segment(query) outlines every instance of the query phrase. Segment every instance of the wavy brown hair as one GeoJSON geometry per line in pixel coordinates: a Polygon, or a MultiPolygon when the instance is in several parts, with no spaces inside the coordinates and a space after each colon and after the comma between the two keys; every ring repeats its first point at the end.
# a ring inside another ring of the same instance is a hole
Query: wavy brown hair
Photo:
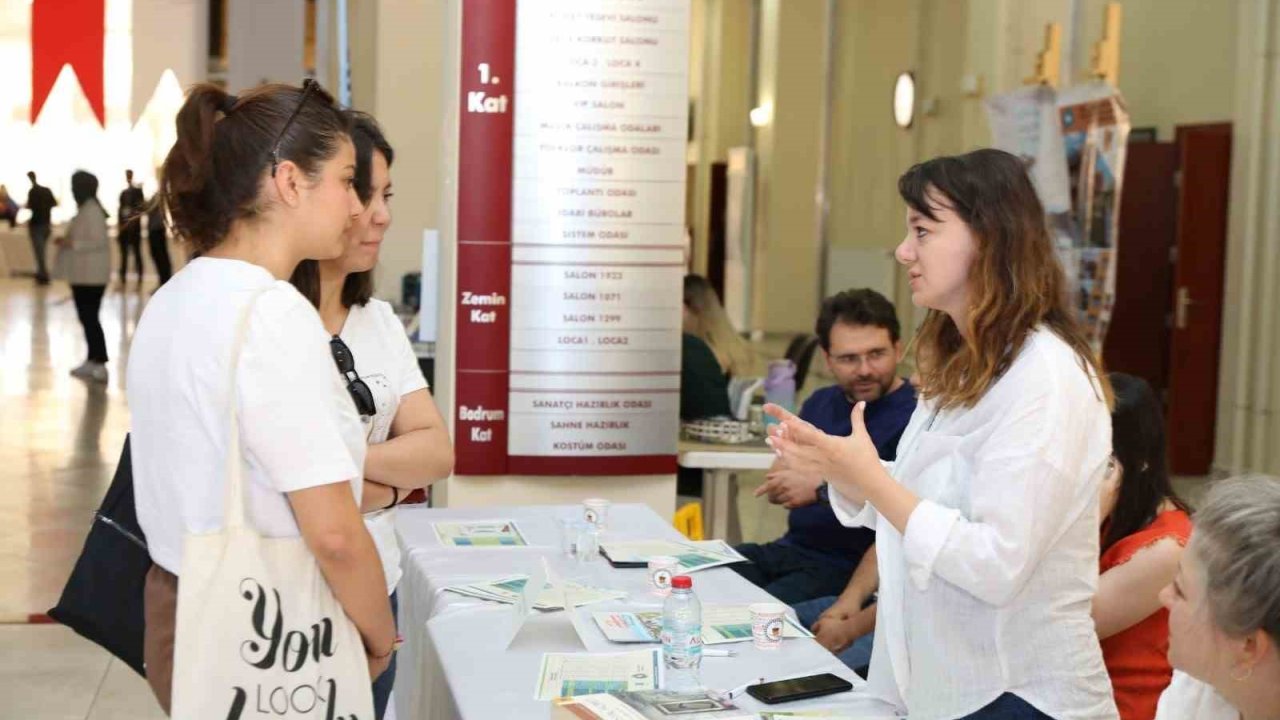
{"type": "Polygon", "coordinates": [[[957,156],[944,156],[915,165],[899,178],[899,195],[914,210],[936,222],[938,209],[950,209],[968,226],[977,241],[978,251],[969,278],[968,341],[947,313],[930,309],[915,339],[917,365],[922,383],[921,394],[944,407],[973,407],[1009,368],[1032,332],[1045,325],[1073,349],[1110,408],[1112,395],[1101,361],[1091,347],[1068,301],[1065,277],[1052,244],[1041,203],[1021,161],[1007,152],[986,148],[957,156]]]}

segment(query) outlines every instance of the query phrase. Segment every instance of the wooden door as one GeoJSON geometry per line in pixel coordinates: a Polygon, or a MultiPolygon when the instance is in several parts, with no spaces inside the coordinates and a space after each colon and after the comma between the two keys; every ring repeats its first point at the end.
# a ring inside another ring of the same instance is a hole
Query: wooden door
{"type": "Polygon", "coordinates": [[[1173,295],[1173,322],[1169,354],[1168,427],[1171,472],[1183,475],[1207,475],[1213,461],[1219,372],[1232,136],[1230,124],[1178,126],[1177,137],[1180,161],[1176,255],[1173,295]]]}
{"type": "Polygon", "coordinates": [[[1146,379],[1160,397],[1164,398],[1168,386],[1170,337],[1173,309],[1173,252],[1177,235],[1178,193],[1175,178],[1180,160],[1176,143],[1139,142],[1129,144],[1126,159],[1119,222],[1115,305],[1102,353],[1107,370],[1125,373],[1146,379]]]}

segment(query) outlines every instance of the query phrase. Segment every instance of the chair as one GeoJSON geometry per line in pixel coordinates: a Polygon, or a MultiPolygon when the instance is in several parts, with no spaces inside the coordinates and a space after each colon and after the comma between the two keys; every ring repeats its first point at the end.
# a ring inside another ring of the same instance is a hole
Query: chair
{"type": "Polygon", "coordinates": [[[704,539],[704,534],[701,503],[696,501],[687,504],[676,511],[673,520],[674,527],[691,541],[699,541],[704,539]]]}

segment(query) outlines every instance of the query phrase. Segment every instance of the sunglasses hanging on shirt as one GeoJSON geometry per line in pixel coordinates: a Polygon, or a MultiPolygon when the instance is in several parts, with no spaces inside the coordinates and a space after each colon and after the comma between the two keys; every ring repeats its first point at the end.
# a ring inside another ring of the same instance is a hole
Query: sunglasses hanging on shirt
{"type": "Polygon", "coordinates": [[[356,371],[353,356],[349,348],[339,336],[334,335],[330,341],[331,352],[338,369],[346,382],[346,387],[356,406],[358,413],[362,416],[373,416],[376,412],[376,406],[371,389],[359,376],[356,371]]]}

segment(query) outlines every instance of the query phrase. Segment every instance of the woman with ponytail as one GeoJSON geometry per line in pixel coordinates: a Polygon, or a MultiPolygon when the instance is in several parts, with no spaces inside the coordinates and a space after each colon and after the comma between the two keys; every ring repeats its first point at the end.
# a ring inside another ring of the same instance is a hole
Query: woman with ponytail
{"type": "Polygon", "coordinates": [[[127,389],[132,418],[132,460],[138,518],[154,564],[145,583],[145,652],[148,680],[167,713],[171,700],[175,618],[184,536],[216,531],[223,526],[230,428],[227,422],[230,398],[236,399],[247,522],[267,537],[303,537],[338,603],[359,631],[372,679],[387,667],[397,641],[377,552],[359,512],[365,446],[363,429],[350,395],[334,370],[327,335],[313,307],[287,280],[301,260],[333,258],[344,252],[344,232],[362,209],[354,188],[355,164],[350,117],[310,81],[303,88],[267,84],[236,98],[209,84],[192,89],[177,117],[177,140],[163,165],[158,196],[176,234],[198,256],[154,294],[137,326],[128,363],[127,389]],[[233,345],[245,308],[249,313],[232,388],[233,345]]]}

